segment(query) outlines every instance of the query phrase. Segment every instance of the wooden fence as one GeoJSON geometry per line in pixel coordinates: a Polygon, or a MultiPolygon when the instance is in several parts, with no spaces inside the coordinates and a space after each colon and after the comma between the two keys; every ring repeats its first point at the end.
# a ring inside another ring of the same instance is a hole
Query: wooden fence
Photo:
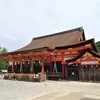
{"type": "Polygon", "coordinates": [[[80,81],[100,81],[100,70],[98,70],[94,69],[96,70],[79,70],[79,77],[80,81]]]}

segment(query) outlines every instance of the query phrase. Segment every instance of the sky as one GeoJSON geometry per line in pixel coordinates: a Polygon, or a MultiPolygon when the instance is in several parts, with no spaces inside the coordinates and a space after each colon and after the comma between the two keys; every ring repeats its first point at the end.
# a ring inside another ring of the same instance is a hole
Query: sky
{"type": "Polygon", "coordinates": [[[28,44],[32,41],[32,38],[41,36],[51,34],[58,32],[64,31],[80,27],[82,26],[84,30],[86,38],[87,39],[95,38],[95,42],[100,41],[100,0],[0,0],[0,46],[3,47],[7,48],[8,52],[13,51],[23,47],[28,44]]]}

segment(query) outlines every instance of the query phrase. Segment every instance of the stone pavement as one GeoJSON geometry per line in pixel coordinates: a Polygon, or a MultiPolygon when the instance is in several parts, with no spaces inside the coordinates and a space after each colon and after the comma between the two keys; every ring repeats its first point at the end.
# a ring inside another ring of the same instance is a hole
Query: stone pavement
{"type": "Polygon", "coordinates": [[[19,81],[3,80],[3,78],[4,77],[0,76],[0,100],[100,100],[100,83],[81,82],[71,81],[54,81],[38,82],[29,82],[19,81]]]}

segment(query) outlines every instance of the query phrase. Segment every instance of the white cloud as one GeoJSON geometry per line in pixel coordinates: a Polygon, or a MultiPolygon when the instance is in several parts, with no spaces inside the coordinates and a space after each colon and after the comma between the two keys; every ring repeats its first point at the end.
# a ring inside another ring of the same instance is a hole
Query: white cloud
{"type": "Polygon", "coordinates": [[[0,43],[5,43],[5,46],[9,44],[11,45],[6,49],[12,50],[22,47],[30,42],[33,37],[50,34],[56,32],[58,32],[75,28],[82,26],[83,26],[86,36],[86,38],[95,38],[96,41],[99,40],[100,28],[99,29],[100,23],[100,0],[40,0],[42,1],[38,0],[11,0],[7,1],[4,0],[0,1],[0,33],[10,33],[9,35],[7,34],[2,34],[5,38],[5,42],[0,36],[0,43]],[[13,41],[17,41],[15,46],[15,42],[10,42],[13,41]],[[20,42],[20,40],[22,41],[24,42],[20,42]],[[7,38],[7,43],[6,41],[7,38]]]}
{"type": "Polygon", "coordinates": [[[4,34],[2,34],[4,38],[12,41],[17,41],[17,38],[13,36],[3,33],[4,34]]]}

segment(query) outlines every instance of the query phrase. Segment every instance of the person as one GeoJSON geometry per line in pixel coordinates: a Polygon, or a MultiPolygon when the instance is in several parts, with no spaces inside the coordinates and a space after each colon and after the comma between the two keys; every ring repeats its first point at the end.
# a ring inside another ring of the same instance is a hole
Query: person
{"type": "Polygon", "coordinates": [[[18,80],[16,78],[16,74],[14,72],[12,79],[12,80],[16,81],[14,80],[18,80]]]}

